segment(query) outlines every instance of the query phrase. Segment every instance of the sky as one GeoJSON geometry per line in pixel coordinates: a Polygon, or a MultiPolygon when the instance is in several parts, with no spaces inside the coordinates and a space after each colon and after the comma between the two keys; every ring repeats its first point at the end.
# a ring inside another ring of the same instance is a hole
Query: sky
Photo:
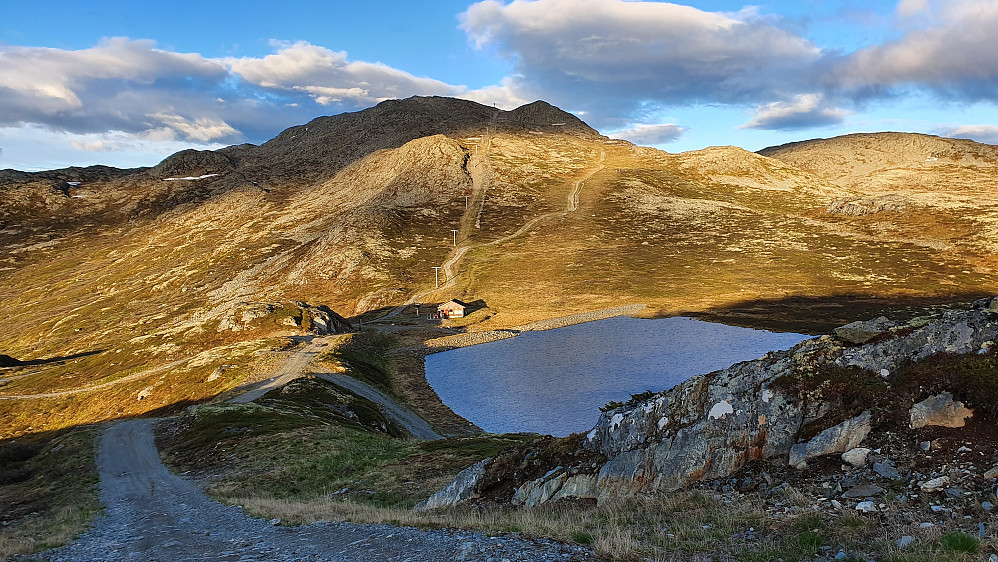
{"type": "Polygon", "coordinates": [[[730,144],[753,150],[788,142],[857,132],[910,131],[998,143],[998,0],[773,0],[750,4],[726,0],[708,0],[685,3],[615,0],[351,1],[301,0],[285,5],[255,0],[228,1],[0,0],[0,169],[40,170],[77,165],[149,166],[184,148],[213,149],[232,144],[264,142],[286,128],[322,116],[363,109],[386,99],[423,95],[454,96],[508,109],[541,99],[575,114],[605,134],[673,152],[730,144]]]}

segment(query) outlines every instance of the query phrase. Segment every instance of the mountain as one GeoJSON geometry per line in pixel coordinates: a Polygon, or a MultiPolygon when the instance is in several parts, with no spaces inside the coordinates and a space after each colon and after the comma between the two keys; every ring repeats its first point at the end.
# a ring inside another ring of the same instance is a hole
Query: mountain
{"type": "Polygon", "coordinates": [[[242,145],[215,151],[183,151],[148,169],[74,168],[36,173],[0,171],[0,352],[26,360],[92,353],[7,382],[0,396],[43,395],[0,403],[9,434],[137,413],[204,399],[274,371],[287,336],[315,330],[321,306],[368,323],[409,300],[431,303],[453,298],[482,303],[482,312],[466,320],[469,331],[505,328],[545,318],[625,304],[646,303],[653,314],[698,313],[754,325],[819,331],[885,306],[964,300],[998,289],[995,213],[988,145],[913,135],[832,139],[751,152],[731,146],[674,154],[606,138],[575,117],[541,101],[506,112],[465,100],[411,97],[293,127],[260,146],[242,145]],[[451,263],[440,271],[442,288],[435,290],[434,268],[451,263]],[[918,143],[932,141],[941,145],[926,151],[918,143]],[[829,150],[843,155],[840,163],[827,156],[829,150]]]}

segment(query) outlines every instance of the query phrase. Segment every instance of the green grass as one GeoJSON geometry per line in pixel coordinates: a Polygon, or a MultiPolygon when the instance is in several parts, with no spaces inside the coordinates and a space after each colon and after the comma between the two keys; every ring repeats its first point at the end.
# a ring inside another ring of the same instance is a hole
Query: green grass
{"type": "Polygon", "coordinates": [[[343,344],[339,346],[333,351],[320,357],[320,360],[336,359],[347,368],[351,377],[358,379],[390,395],[396,395],[394,384],[394,373],[396,366],[387,352],[396,345],[396,340],[393,336],[372,332],[365,332],[353,335],[343,344]]]}
{"type": "Polygon", "coordinates": [[[61,545],[82,532],[101,509],[96,487],[98,478],[95,462],[95,443],[99,430],[92,428],[78,428],[47,434],[21,438],[0,443],[0,505],[4,506],[1,516],[5,524],[0,529],[0,560],[19,554],[28,554],[61,545]]]}
{"type": "Polygon", "coordinates": [[[952,553],[976,554],[979,550],[980,542],[978,538],[966,533],[953,531],[946,533],[940,538],[940,545],[945,552],[952,553]]]}
{"type": "Polygon", "coordinates": [[[222,475],[214,479],[209,493],[222,500],[238,503],[246,498],[259,497],[290,501],[308,501],[329,496],[376,506],[412,506],[444,485],[461,470],[482,459],[534,437],[482,435],[423,442],[399,438],[406,434],[387,420],[373,404],[320,380],[300,379],[281,389],[272,391],[253,404],[202,405],[180,419],[173,429],[158,432],[163,457],[176,471],[201,471],[222,475]]]}

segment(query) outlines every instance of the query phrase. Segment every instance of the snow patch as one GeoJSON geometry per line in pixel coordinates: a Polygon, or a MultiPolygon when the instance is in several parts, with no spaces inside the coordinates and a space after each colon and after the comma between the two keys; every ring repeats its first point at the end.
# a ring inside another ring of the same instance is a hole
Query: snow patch
{"type": "Polygon", "coordinates": [[[764,403],[769,403],[769,402],[774,396],[774,392],[768,389],[767,389],[763,391],[762,395],[762,399],[764,403]]]}
{"type": "Polygon", "coordinates": [[[195,180],[199,180],[217,176],[220,174],[214,173],[210,174],[206,174],[201,176],[194,177],[190,176],[186,177],[168,178],[164,178],[163,181],[176,181],[195,180]]]}
{"type": "Polygon", "coordinates": [[[722,401],[714,405],[711,409],[708,415],[708,419],[723,419],[725,415],[734,413],[734,407],[726,400],[722,400],[722,401]]]}
{"type": "Polygon", "coordinates": [[[668,424],[669,420],[669,418],[667,417],[663,417],[658,421],[657,425],[659,430],[662,430],[664,426],[668,424]]]}
{"type": "Polygon", "coordinates": [[[624,418],[624,414],[617,413],[612,416],[611,421],[611,430],[616,430],[622,422],[624,418]]]}
{"type": "Polygon", "coordinates": [[[587,434],[587,440],[591,441],[595,438],[597,431],[596,427],[587,434]]]}

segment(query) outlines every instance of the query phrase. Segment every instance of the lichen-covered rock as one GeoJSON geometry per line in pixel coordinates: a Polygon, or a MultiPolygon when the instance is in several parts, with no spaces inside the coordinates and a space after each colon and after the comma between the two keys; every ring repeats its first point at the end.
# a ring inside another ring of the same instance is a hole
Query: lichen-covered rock
{"type": "Polygon", "coordinates": [[[841,454],[842,461],[854,467],[861,467],[866,465],[868,455],[871,451],[871,449],[862,447],[855,447],[841,454]]]}
{"type": "Polygon", "coordinates": [[[865,411],[861,414],[825,430],[807,442],[793,445],[789,453],[789,465],[800,468],[808,459],[828,454],[845,452],[858,446],[869,433],[871,429],[871,416],[869,411],[865,411]]]}
{"type": "Polygon", "coordinates": [[[485,459],[460,472],[451,483],[425,500],[416,505],[414,509],[420,511],[452,506],[473,498],[477,496],[477,485],[485,473],[485,468],[489,459],[485,459]]]}
{"type": "Polygon", "coordinates": [[[887,332],[897,324],[882,316],[875,319],[866,321],[857,321],[834,329],[833,333],[839,340],[849,344],[857,345],[866,343],[876,337],[887,332]]]}
{"type": "Polygon", "coordinates": [[[951,393],[943,392],[938,395],[932,396],[921,402],[914,404],[910,411],[910,428],[915,429],[930,426],[937,426],[954,428],[965,427],[966,419],[973,417],[973,410],[966,408],[962,402],[955,401],[951,393]]]}
{"type": "Polygon", "coordinates": [[[864,370],[882,385],[884,371],[891,372],[908,361],[917,361],[938,353],[977,353],[985,342],[998,340],[998,315],[990,309],[992,300],[978,301],[971,310],[945,312],[932,320],[920,319],[904,324],[874,320],[876,334],[865,343],[844,345],[842,337],[823,336],[807,340],[787,351],[769,353],[762,358],[693,378],[667,391],[604,413],[581,442],[581,451],[596,452],[606,460],[573,474],[553,462],[531,479],[517,480],[512,502],[522,505],[534,505],[570,496],[603,499],[677,489],[695,482],[729,476],[752,460],[763,459],[798,464],[810,457],[855,449],[871,430],[872,413],[867,410],[844,421],[839,396],[793,390],[793,385],[822,368],[856,368],[846,371],[862,378],[864,370]],[[803,428],[816,437],[804,443],[798,443],[803,428]]]}

